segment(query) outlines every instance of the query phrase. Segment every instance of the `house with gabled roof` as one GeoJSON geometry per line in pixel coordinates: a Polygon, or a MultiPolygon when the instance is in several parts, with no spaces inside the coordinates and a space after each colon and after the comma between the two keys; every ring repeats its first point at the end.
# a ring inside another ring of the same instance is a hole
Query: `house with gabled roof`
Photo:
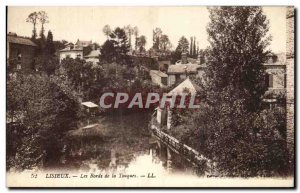
{"type": "Polygon", "coordinates": [[[200,61],[196,60],[198,59],[189,60],[186,53],[182,53],[182,59],[176,62],[175,65],[169,65],[167,72],[168,76],[168,85],[170,86],[178,83],[183,81],[184,80],[189,76],[192,75],[200,77],[204,74],[204,71],[206,67],[206,64],[201,64],[200,66],[200,61]]]}
{"type": "MultiPolygon", "coordinates": [[[[167,94],[167,98],[166,102],[170,104],[171,102],[172,104],[173,97],[180,96],[180,97],[188,93],[188,94],[192,95],[197,96],[198,93],[201,92],[201,88],[188,77],[186,79],[168,93],[167,94]]],[[[172,108],[170,108],[170,106],[161,107],[159,105],[156,109],[156,120],[159,126],[162,127],[166,125],[167,126],[167,130],[171,128],[172,112],[172,108]]]]}
{"type": "Polygon", "coordinates": [[[77,58],[84,59],[85,56],[90,54],[94,47],[92,41],[80,41],[79,38],[75,44],[71,43],[68,43],[64,49],[60,50],[60,64],[62,60],[66,58],[73,58],[73,59],[77,58]]]}
{"type": "Polygon", "coordinates": [[[7,36],[7,58],[8,68],[9,70],[14,69],[14,70],[29,69],[33,69],[34,67],[35,57],[37,46],[30,38],[22,37],[16,35],[18,34],[12,33],[10,32],[7,36]]]}

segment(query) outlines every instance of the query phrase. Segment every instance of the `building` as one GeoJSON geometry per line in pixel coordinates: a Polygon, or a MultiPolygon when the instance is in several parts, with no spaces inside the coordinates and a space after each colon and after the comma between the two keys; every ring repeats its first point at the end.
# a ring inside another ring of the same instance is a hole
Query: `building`
{"type": "Polygon", "coordinates": [[[60,51],[60,55],[59,60],[60,58],[60,64],[62,60],[66,58],[74,58],[72,59],[78,58],[83,59],[83,48],[75,46],[71,46],[71,45],[61,50],[60,51]]]}
{"type": "Polygon", "coordinates": [[[79,38],[75,44],[76,45],[79,47],[83,47],[81,48],[89,46],[93,44],[91,39],[91,41],[80,41],[79,38]]]}
{"type": "Polygon", "coordinates": [[[161,60],[163,61],[158,61],[159,70],[165,72],[167,72],[169,66],[172,65],[170,60],[161,60]]]}
{"type": "MultiPolygon", "coordinates": [[[[287,67],[286,71],[287,77],[287,82],[286,80],[287,88],[287,104],[286,102],[287,109],[286,107],[287,113],[287,143],[289,151],[291,155],[291,161],[294,157],[294,147],[295,135],[294,118],[295,120],[294,113],[294,90],[295,70],[294,72],[295,66],[294,45],[295,41],[294,36],[295,31],[294,27],[295,19],[294,21],[295,13],[295,8],[291,6],[286,8],[286,32],[287,36],[286,43],[286,56],[287,62],[286,60],[287,67]]],[[[296,163],[292,163],[292,165],[294,164],[296,163]]]]}
{"type": "Polygon", "coordinates": [[[85,54],[88,53],[89,53],[93,50],[93,46],[92,41],[79,41],[79,38],[75,44],[71,43],[66,44],[66,46],[64,49],[60,50],[59,56],[60,62],[60,64],[62,60],[66,58],[73,58],[73,59],[77,58],[84,59],[84,56],[89,54],[85,54]]]}
{"type": "Polygon", "coordinates": [[[35,56],[36,52],[37,46],[33,41],[28,38],[17,36],[17,34],[13,33],[10,32],[7,36],[7,55],[8,71],[13,70],[30,69],[34,69],[35,56]]]}
{"type": "Polygon", "coordinates": [[[285,94],[286,88],[286,57],[285,53],[279,53],[277,54],[273,54],[269,55],[269,58],[265,64],[264,62],[265,70],[266,68],[266,73],[265,82],[268,87],[268,91],[267,89],[265,96],[272,96],[267,98],[276,98],[277,96],[285,94]]]}
{"type": "Polygon", "coordinates": [[[95,50],[92,50],[88,55],[84,56],[84,58],[86,61],[87,62],[92,62],[94,65],[98,63],[99,62],[100,54],[101,54],[99,49],[95,50]]]}
{"type": "Polygon", "coordinates": [[[168,85],[168,75],[161,71],[157,70],[150,70],[150,76],[153,83],[157,84],[161,87],[164,87],[168,85]]]}
{"type": "Polygon", "coordinates": [[[206,67],[206,64],[201,64],[201,66],[199,61],[198,63],[198,59],[188,60],[187,55],[186,53],[182,53],[182,59],[174,64],[176,65],[170,65],[167,72],[168,76],[168,85],[170,86],[181,82],[187,78],[187,76],[193,75],[198,77],[202,77],[203,74],[206,67]]]}
{"type": "MultiPolygon", "coordinates": [[[[181,96],[185,93],[189,93],[192,95],[198,96],[197,95],[200,91],[201,93],[201,88],[191,80],[190,79],[188,76],[185,80],[167,94],[168,99],[167,102],[171,102],[173,96],[181,96]]],[[[172,118],[172,108],[168,107],[163,108],[157,107],[156,110],[156,120],[160,127],[167,126],[167,130],[171,128],[172,118]]]]}

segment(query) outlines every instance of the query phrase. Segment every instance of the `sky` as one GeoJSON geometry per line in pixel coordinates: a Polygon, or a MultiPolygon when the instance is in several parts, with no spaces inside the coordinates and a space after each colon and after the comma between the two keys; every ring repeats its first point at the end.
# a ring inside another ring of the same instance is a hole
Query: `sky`
{"type": "MultiPolygon", "coordinates": [[[[7,31],[16,33],[21,36],[26,36],[31,37],[33,25],[26,22],[26,18],[31,12],[43,10],[48,13],[49,21],[45,26],[46,31],[51,30],[55,40],[65,40],[76,43],[77,39],[86,41],[91,40],[100,44],[104,42],[106,38],[102,31],[104,25],[109,24],[112,28],[119,27],[123,27],[129,24],[139,28],[139,35],[145,35],[147,39],[146,49],[152,47],[152,31],[157,27],[161,28],[164,34],[168,35],[174,49],[176,48],[178,41],[181,36],[189,38],[194,35],[199,43],[199,48],[203,49],[209,46],[208,37],[206,30],[209,20],[209,14],[206,7],[198,7],[194,6],[192,7],[8,7],[7,20],[7,31]]],[[[272,37],[272,41],[269,48],[274,52],[285,52],[286,34],[285,11],[285,7],[264,7],[263,10],[270,22],[270,28],[269,33],[272,37]]],[[[37,25],[37,30],[39,34],[41,26],[37,25]]]]}

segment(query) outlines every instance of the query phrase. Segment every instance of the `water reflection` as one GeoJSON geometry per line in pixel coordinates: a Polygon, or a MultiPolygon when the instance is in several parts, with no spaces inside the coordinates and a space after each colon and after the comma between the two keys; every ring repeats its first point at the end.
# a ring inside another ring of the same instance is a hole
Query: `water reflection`
{"type": "Polygon", "coordinates": [[[61,158],[61,167],[65,169],[71,169],[83,172],[96,172],[103,171],[113,173],[134,173],[140,175],[146,175],[153,173],[161,175],[176,171],[180,171],[189,172],[187,167],[181,165],[181,158],[177,158],[172,161],[168,160],[167,148],[162,145],[154,136],[152,136],[148,128],[148,125],[151,115],[147,113],[140,113],[138,114],[121,115],[96,117],[91,121],[90,119],[88,125],[81,124],[79,128],[71,131],[66,135],[66,145],[64,148],[63,156],[61,158]]]}

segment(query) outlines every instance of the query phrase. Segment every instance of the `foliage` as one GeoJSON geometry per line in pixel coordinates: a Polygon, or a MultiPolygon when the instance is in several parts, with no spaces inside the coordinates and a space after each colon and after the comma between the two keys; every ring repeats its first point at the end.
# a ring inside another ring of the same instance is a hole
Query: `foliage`
{"type": "Polygon", "coordinates": [[[45,29],[44,31],[44,25],[47,23],[49,23],[49,21],[47,13],[44,11],[39,11],[38,14],[38,18],[41,24],[41,27],[40,36],[43,42],[45,41],[45,37],[44,33],[45,29]]]}
{"type": "Polygon", "coordinates": [[[109,25],[105,25],[103,28],[103,33],[106,35],[107,39],[108,39],[110,35],[112,32],[112,31],[109,25]]]}
{"type": "Polygon", "coordinates": [[[52,55],[45,53],[43,54],[39,54],[35,59],[35,64],[33,68],[35,68],[32,70],[36,70],[39,71],[44,72],[48,75],[54,74],[56,69],[58,69],[59,65],[59,59],[56,57],[52,55]]]}
{"type": "MultiPolygon", "coordinates": [[[[179,126],[184,132],[180,135],[181,140],[185,141],[215,162],[217,170],[221,176],[241,177],[270,176],[282,176],[287,174],[288,164],[288,152],[286,148],[285,135],[285,112],[281,107],[269,109],[263,109],[261,105],[263,96],[266,89],[262,81],[264,73],[263,63],[265,60],[267,52],[265,50],[270,40],[265,36],[268,30],[268,22],[265,15],[262,14],[262,9],[258,7],[219,7],[210,9],[210,17],[211,21],[208,28],[209,38],[211,46],[208,52],[207,70],[203,81],[198,81],[203,89],[202,99],[202,103],[199,109],[187,111],[188,114],[184,117],[184,126],[179,126]]],[[[179,131],[175,129],[174,132],[179,131]]]]}
{"type": "Polygon", "coordinates": [[[127,37],[125,32],[124,29],[117,27],[115,30],[110,33],[109,37],[110,37],[101,47],[100,52],[101,50],[102,59],[106,60],[108,62],[117,62],[127,64],[129,61],[127,54],[129,51],[130,46],[129,46],[127,37]]]}
{"type": "Polygon", "coordinates": [[[112,41],[108,40],[106,40],[103,45],[102,45],[100,50],[101,54],[101,59],[105,61],[110,63],[116,60],[115,58],[116,52],[114,45],[114,43],[112,41]]]}
{"type": "Polygon", "coordinates": [[[59,60],[55,55],[55,45],[53,41],[53,35],[51,31],[49,29],[48,33],[47,38],[45,45],[45,47],[42,47],[41,43],[42,45],[41,39],[37,39],[36,42],[38,42],[39,48],[39,52],[38,52],[36,57],[35,58],[34,65],[32,70],[37,71],[35,70],[44,72],[48,75],[54,74],[55,72],[55,70],[57,70],[59,66],[59,60]]]}
{"type": "Polygon", "coordinates": [[[266,86],[263,81],[264,75],[264,68],[263,63],[266,59],[268,52],[264,50],[269,44],[270,38],[266,37],[269,27],[267,18],[262,12],[262,8],[258,7],[220,7],[209,9],[211,22],[210,21],[208,28],[209,39],[211,46],[209,53],[209,60],[206,74],[209,79],[209,87],[217,91],[225,87],[231,83],[238,94],[239,92],[240,98],[245,98],[248,109],[254,111],[260,107],[261,98],[266,90],[266,86]]]}
{"type": "Polygon", "coordinates": [[[172,63],[176,63],[177,61],[181,59],[182,53],[188,53],[189,51],[189,43],[187,39],[183,35],[178,42],[178,44],[174,52],[172,52],[171,59],[172,57],[171,61],[172,63]]]}
{"type": "Polygon", "coordinates": [[[37,37],[36,29],[36,25],[38,20],[38,14],[37,12],[33,12],[29,14],[27,20],[26,18],[26,22],[29,22],[33,24],[32,37],[32,38],[34,41],[37,37]]]}
{"type": "Polygon", "coordinates": [[[143,35],[142,35],[136,39],[136,45],[138,49],[139,52],[145,52],[146,50],[145,51],[145,47],[147,40],[146,42],[146,37],[143,35]]]}
{"type": "Polygon", "coordinates": [[[8,97],[8,107],[7,112],[11,122],[7,128],[9,135],[8,141],[14,142],[16,136],[20,141],[8,147],[11,151],[11,158],[8,164],[9,167],[13,167],[19,170],[28,169],[38,166],[41,164],[48,164],[50,160],[55,160],[58,156],[59,149],[61,148],[62,144],[60,140],[64,132],[72,128],[73,122],[76,118],[76,111],[78,107],[76,102],[63,93],[57,85],[50,81],[49,77],[37,75],[25,75],[19,74],[16,79],[12,79],[7,83],[8,97]]]}
{"type": "Polygon", "coordinates": [[[55,46],[53,40],[53,35],[51,31],[49,29],[46,41],[45,50],[46,53],[50,55],[54,55],[55,53],[55,46]]]}
{"type": "Polygon", "coordinates": [[[273,176],[281,176],[287,174],[287,163],[288,156],[285,142],[285,138],[282,131],[285,127],[285,113],[282,108],[266,109],[260,112],[249,112],[246,108],[245,102],[232,92],[232,90],[227,88],[222,92],[222,96],[218,97],[218,102],[211,105],[202,102],[200,109],[186,111],[186,115],[179,120],[184,123],[175,127],[172,133],[185,143],[190,145],[199,150],[203,154],[217,163],[217,170],[220,175],[235,177],[273,176]]]}
{"type": "Polygon", "coordinates": [[[181,52],[187,53],[189,49],[189,43],[186,37],[182,36],[178,42],[178,47],[177,45],[176,51],[180,52],[183,53],[181,52]]]}

